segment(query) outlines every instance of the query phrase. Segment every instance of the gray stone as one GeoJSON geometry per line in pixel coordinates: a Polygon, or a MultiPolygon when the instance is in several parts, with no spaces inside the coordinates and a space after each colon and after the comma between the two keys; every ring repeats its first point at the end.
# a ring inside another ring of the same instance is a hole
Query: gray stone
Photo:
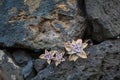
{"type": "Polygon", "coordinates": [[[61,63],[60,65],[56,67],[54,63],[53,63],[49,65],[45,68],[39,71],[36,77],[35,76],[32,80],[63,80],[101,80],[119,80],[120,78],[120,65],[119,67],[120,61],[120,40],[107,40],[109,41],[105,41],[97,45],[90,46],[85,49],[86,53],[87,53],[88,57],[87,59],[83,59],[79,58],[76,62],[71,62],[67,60],[66,61],[61,63]]]}
{"type": "Polygon", "coordinates": [[[36,59],[34,62],[34,67],[37,72],[38,72],[46,67],[47,64],[45,60],[40,59],[36,59]]]}
{"type": "MultiPolygon", "coordinates": [[[[22,75],[21,72],[21,68],[14,63],[11,57],[7,56],[5,52],[2,50],[0,50],[0,79],[2,75],[4,76],[5,80],[24,80],[22,75]]],[[[3,80],[3,79],[2,78],[2,80],[3,80]]]]}
{"type": "MultiPolygon", "coordinates": [[[[54,74],[55,67],[53,63],[52,64],[48,66],[48,67],[43,70],[40,70],[35,78],[31,79],[32,80],[42,80],[54,74]]],[[[55,80],[51,78],[49,78],[52,80],[55,80]]],[[[53,78],[54,78],[54,77],[53,76],[53,78]]]]}
{"type": "Polygon", "coordinates": [[[29,76],[33,69],[33,61],[31,60],[27,62],[29,63],[28,64],[22,68],[22,74],[23,74],[25,78],[29,76]]]}
{"type": "Polygon", "coordinates": [[[88,16],[91,23],[93,27],[93,29],[92,36],[94,40],[101,41],[105,40],[109,38],[114,38],[120,35],[120,12],[119,7],[120,9],[120,1],[118,0],[85,0],[85,4],[87,16],[88,16]]]}
{"type": "Polygon", "coordinates": [[[0,3],[0,19],[1,17],[0,24],[0,45],[3,46],[11,47],[24,48],[41,49],[48,48],[52,48],[56,46],[61,47],[63,47],[63,42],[67,40],[77,39],[75,38],[77,37],[82,37],[86,27],[86,19],[82,16],[77,13],[78,12],[77,0],[72,0],[74,1],[68,0],[33,0],[35,1],[27,0],[19,0],[21,1],[15,0],[1,0],[0,3]]]}
{"type": "Polygon", "coordinates": [[[23,65],[23,66],[27,64],[30,59],[31,61],[31,57],[30,54],[29,56],[27,52],[20,50],[16,50],[18,51],[14,51],[13,54],[12,54],[14,59],[17,64],[22,65],[23,65]]]}
{"type": "Polygon", "coordinates": [[[80,76],[79,75],[81,74],[77,73],[72,73],[74,74],[68,75],[67,80],[79,80],[80,76]]]}

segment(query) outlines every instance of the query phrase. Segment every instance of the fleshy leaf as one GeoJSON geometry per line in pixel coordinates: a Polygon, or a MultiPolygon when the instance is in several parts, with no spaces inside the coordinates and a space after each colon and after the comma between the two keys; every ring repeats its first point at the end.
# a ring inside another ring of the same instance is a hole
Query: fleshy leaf
{"type": "Polygon", "coordinates": [[[81,43],[82,45],[82,39],[78,39],[76,42],[76,44],[81,43]]]}
{"type": "Polygon", "coordinates": [[[88,44],[86,43],[81,44],[83,45],[83,49],[87,47],[88,44]]]}
{"type": "Polygon", "coordinates": [[[82,58],[87,58],[87,56],[85,52],[85,51],[80,52],[82,53],[77,53],[78,56],[82,58]]]}
{"type": "Polygon", "coordinates": [[[66,60],[64,59],[63,57],[62,62],[66,60]]]}
{"type": "Polygon", "coordinates": [[[72,42],[73,45],[76,44],[76,43],[73,39],[72,42]]]}
{"type": "Polygon", "coordinates": [[[70,55],[69,58],[70,61],[76,61],[78,58],[78,56],[74,55],[70,55]]]}
{"type": "Polygon", "coordinates": [[[51,62],[51,60],[47,60],[47,63],[50,64],[51,62]]]}
{"type": "Polygon", "coordinates": [[[45,53],[49,53],[48,52],[45,48],[45,53]]]}
{"type": "Polygon", "coordinates": [[[57,66],[62,62],[55,62],[55,65],[57,66]]]}
{"type": "Polygon", "coordinates": [[[54,56],[57,52],[58,51],[51,51],[52,56],[54,56]]]}
{"type": "Polygon", "coordinates": [[[41,54],[39,57],[39,58],[44,59],[44,57],[45,59],[44,54],[41,54]]]}
{"type": "Polygon", "coordinates": [[[74,52],[70,52],[66,53],[69,54],[72,55],[70,54],[75,54],[75,52],[73,53],[74,52]]]}

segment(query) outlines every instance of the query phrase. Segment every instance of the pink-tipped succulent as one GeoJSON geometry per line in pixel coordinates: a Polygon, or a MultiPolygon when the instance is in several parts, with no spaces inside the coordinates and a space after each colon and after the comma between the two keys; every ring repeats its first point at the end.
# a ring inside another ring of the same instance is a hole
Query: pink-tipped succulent
{"type": "Polygon", "coordinates": [[[45,54],[41,54],[39,57],[39,58],[44,59],[46,59],[48,64],[50,64],[52,59],[54,58],[55,51],[49,51],[45,50],[45,54]]]}
{"type": "Polygon", "coordinates": [[[70,53],[69,60],[72,61],[76,61],[78,58],[78,56],[82,58],[87,58],[87,56],[84,50],[82,49],[86,48],[87,44],[88,43],[82,43],[82,41],[83,40],[79,39],[76,41],[73,40],[71,44],[69,41],[65,43],[65,48],[68,52],[69,55],[70,53]]]}
{"type": "Polygon", "coordinates": [[[58,51],[55,55],[54,62],[55,60],[55,65],[57,66],[62,62],[66,60],[63,58],[64,54],[64,52],[58,53],[58,51]]]}

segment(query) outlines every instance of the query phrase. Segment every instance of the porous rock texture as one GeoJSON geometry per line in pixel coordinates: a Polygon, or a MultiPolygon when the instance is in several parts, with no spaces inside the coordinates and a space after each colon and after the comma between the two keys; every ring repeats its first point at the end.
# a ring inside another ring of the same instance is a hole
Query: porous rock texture
{"type": "Polygon", "coordinates": [[[0,80],[24,80],[22,73],[21,69],[22,71],[22,68],[15,64],[11,57],[6,54],[10,54],[4,50],[0,50],[0,80]]]}
{"type": "Polygon", "coordinates": [[[0,50],[0,79],[1,77],[1,70],[2,72],[2,76],[3,74],[6,79],[7,80],[119,80],[120,78],[120,39],[116,40],[108,40],[101,43],[97,45],[88,46],[85,50],[87,54],[88,58],[86,59],[82,59],[80,58],[75,62],[68,61],[68,56],[65,57],[66,61],[62,62],[61,64],[56,67],[54,62],[52,62],[49,66],[46,61],[47,60],[38,59],[34,59],[34,62],[33,60],[31,65],[31,60],[28,61],[28,64],[25,65],[27,66],[21,67],[20,66],[15,64],[15,63],[10,55],[9,51],[7,50],[0,50]],[[24,79],[23,77],[24,74],[24,79]],[[36,71],[36,73],[34,72],[36,71]],[[34,67],[31,67],[32,66],[34,67]],[[34,70],[35,68],[35,71],[34,70]]]}
{"type": "Polygon", "coordinates": [[[114,38],[118,36],[120,36],[120,9],[119,11],[120,7],[120,0],[84,0],[85,2],[85,4],[87,16],[88,17],[91,24],[92,24],[93,30],[92,34],[92,38],[97,41],[102,41],[107,39],[114,38]]]}
{"type": "Polygon", "coordinates": [[[0,0],[0,80],[57,80],[120,80],[120,39],[116,39],[120,37],[120,0],[0,0]],[[76,62],[72,62],[68,60],[68,53],[64,56],[66,60],[56,67],[53,61],[49,66],[45,59],[39,59],[39,55],[44,53],[45,49],[49,50],[54,49],[60,49],[64,51],[65,49],[63,44],[67,41],[78,40],[76,39],[82,38],[84,42],[84,40],[90,38],[91,41],[87,41],[90,42],[85,50],[87,54],[88,58],[84,59],[79,58],[76,62]]]}
{"type": "MultiPolygon", "coordinates": [[[[86,59],[80,59],[80,58],[75,62],[71,62],[67,60],[56,67],[54,63],[53,63],[49,65],[44,68],[42,69],[44,70],[39,69],[39,71],[36,77],[35,77],[31,80],[119,80],[120,78],[120,40],[113,40],[115,41],[107,40],[109,41],[105,41],[100,44],[92,46],[90,46],[85,50],[88,56],[88,58],[86,59]]],[[[36,64],[38,65],[39,64],[43,65],[44,67],[44,64],[41,64],[40,61],[41,60],[36,60],[40,62],[36,64]]],[[[38,67],[40,66],[35,66],[36,69],[40,68],[38,67]]],[[[41,61],[42,63],[44,62],[42,61],[41,61]]]]}
{"type": "Polygon", "coordinates": [[[38,49],[51,48],[56,46],[61,47],[63,47],[63,43],[66,41],[82,37],[86,27],[87,26],[86,19],[81,15],[78,13],[82,13],[82,10],[78,8],[77,1],[78,0],[33,0],[0,0],[0,44],[1,46],[10,47],[25,48],[38,49]]]}

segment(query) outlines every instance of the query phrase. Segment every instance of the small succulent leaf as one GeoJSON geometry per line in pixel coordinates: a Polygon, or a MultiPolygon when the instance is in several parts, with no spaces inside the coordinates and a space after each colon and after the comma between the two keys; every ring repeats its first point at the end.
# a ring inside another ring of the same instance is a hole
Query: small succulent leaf
{"type": "Polygon", "coordinates": [[[48,52],[45,48],[45,53],[49,53],[48,52]]]}
{"type": "Polygon", "coordinates": [[[51,62],[51,60],[47,60],[47,63],[50,64],[51,62]]]}
{"type": "Polygon", "coordinates": [[[65,61],[64,57],[63,59],[62,57],[62,62],[65,61]]]}
{"type": "Polygon", "coordinates": [[[72,42],[73,45],[76,44],[76,43],[73,39],[72,42]]]}
{"type": "Polygon", "coordinates": [[[72,43],[68,42],[64,44],[65,48],[67,51],[71,51],[71,44],[72,43]]]}
{"type": "Polygon", "coordinates": [[[78,58],[78,56],[74,55],[70,55],[69,58],[70,61],[76,61],[78,58]]]}
{"type": "Polygon", "coordinates": [[[82,53],[77,53],[78,56],[82,58],[87,58],[87,53],[86,55],[85,51],[80,52],[82,53]]]}
{"type": "Polygon", "coordinates": [[[54,56],[57,52],[58,51],[51,51],[51,55],[54,56]]]}
{"type": "Polygon", "coordinates": [[[55,65],[57,66],[62,62],[55,62],[55,65]]]}
{"type": "Polygon", "coordinates": [[[88,44],[86,43],[81,44],[83,45],[83,49],[87,47],[88,44]]]}
{"type": "Polygon", "coordinates": [[[76,52],[72,50],[71,53],[71,54],[75,54],[76,52]]]}
{"type": "Polygon", "coordinates": [[[71,52],[68,52],[67,54],[71,54],[70,55],[75,53],[71,52]]]}
{"type": "Polygon", "coordinates": [[[82,45],[82,39],[78,39],[76,42],[76,44],[81,43],[82,45]]]}
{"type": "Polygon", "coordinates": [[[44,55],[46,54],[41,54],[39,57],[39,58],[44,59],[45,58],[44,55]]]}

